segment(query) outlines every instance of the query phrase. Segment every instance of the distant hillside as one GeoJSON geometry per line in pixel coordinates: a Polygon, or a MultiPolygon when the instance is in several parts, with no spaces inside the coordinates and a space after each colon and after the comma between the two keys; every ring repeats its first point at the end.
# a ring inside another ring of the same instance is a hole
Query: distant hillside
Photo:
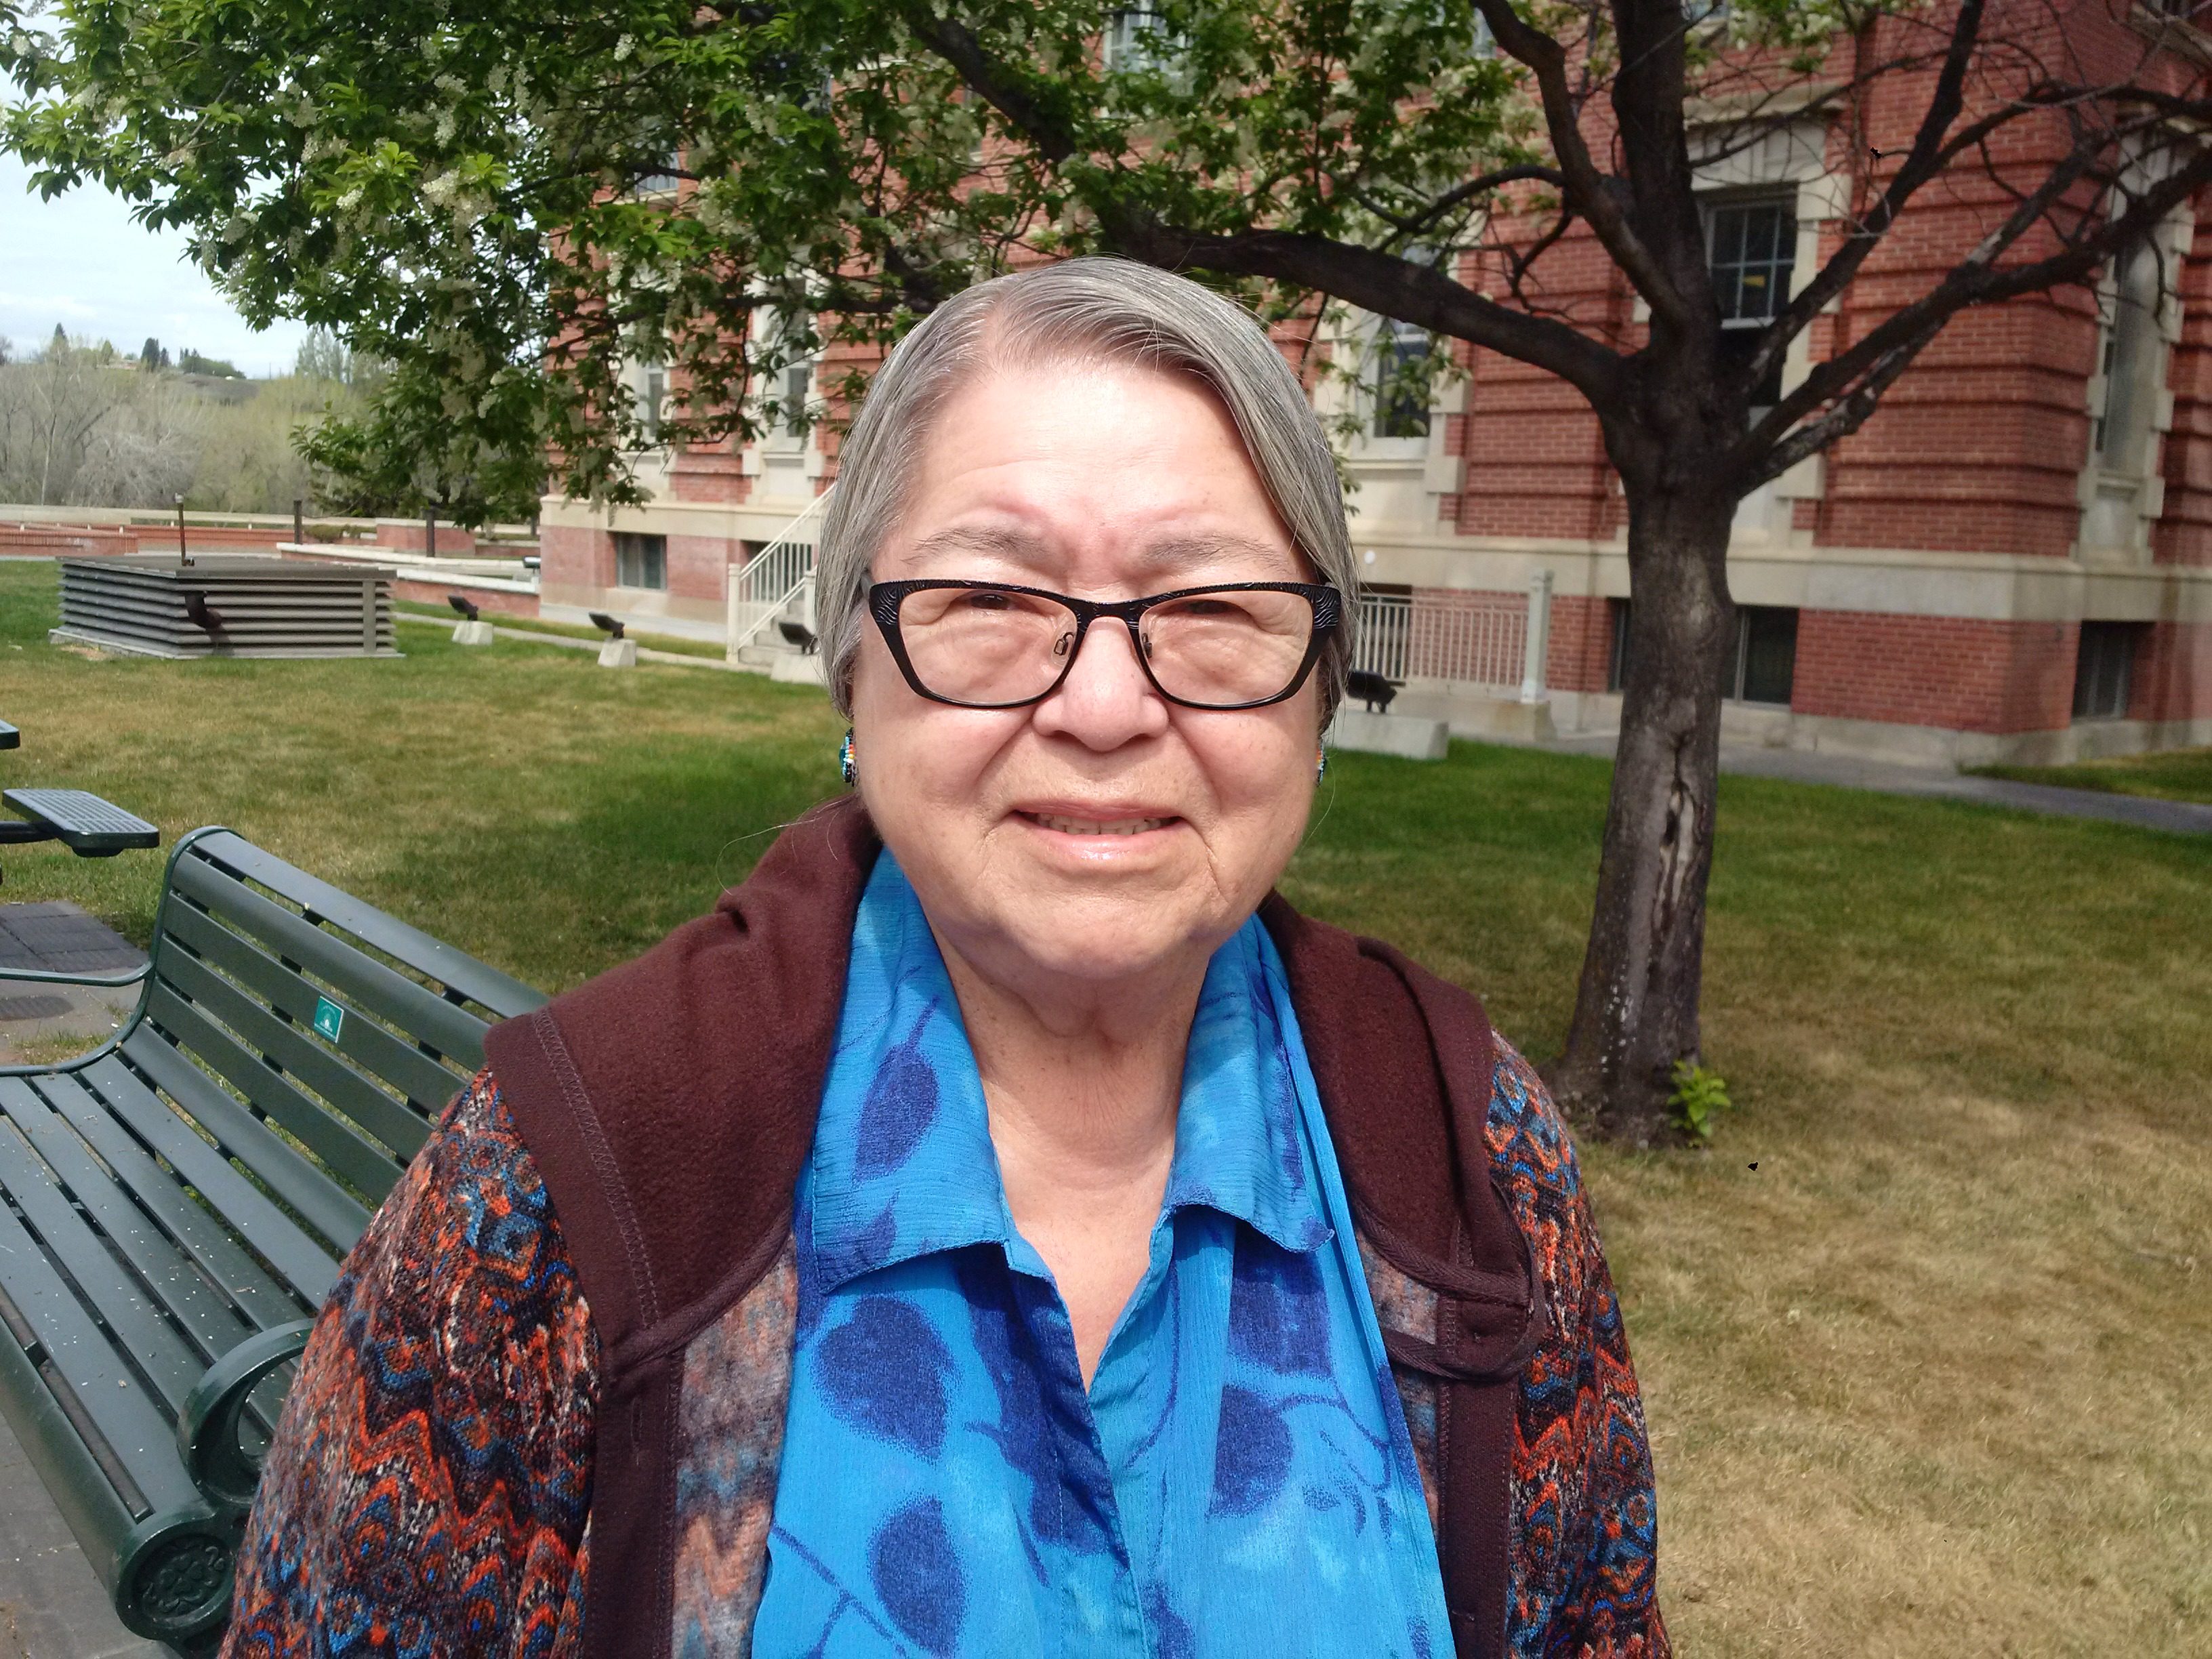
{"type": "Polygon", "coordinates": [[[42,350],[14,362],[0,343],[0,502],[129,507],[169,507],[179,495],[195,510],[284,514],[298,498],[318,510],[311,469],[292,444],[293,433],[331,414],[355,414],[367,403],[358,365],[342,349],[319,340],[301,351],[302,373],[262,380],[246,379],[228,362],[185,348],[175,356],[150,338],[137,356],[119,353],[110,343],[67,339],[58,331],[42,350]]]}

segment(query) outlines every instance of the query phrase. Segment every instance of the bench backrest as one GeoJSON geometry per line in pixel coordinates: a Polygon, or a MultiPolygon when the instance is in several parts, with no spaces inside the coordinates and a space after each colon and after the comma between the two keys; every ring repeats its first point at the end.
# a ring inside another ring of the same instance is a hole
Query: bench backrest
{"type": "Polygon", "coordinates": [[[169,862],[141,1013],[120,1044],[120,1054],[190,1124],[337,1257],[350,1248],[451,1097],[483,1062],[482,1037],[489,1023],[538,1007],[544,995],[222,830],[198,830],[179,843],[169,862]]]}

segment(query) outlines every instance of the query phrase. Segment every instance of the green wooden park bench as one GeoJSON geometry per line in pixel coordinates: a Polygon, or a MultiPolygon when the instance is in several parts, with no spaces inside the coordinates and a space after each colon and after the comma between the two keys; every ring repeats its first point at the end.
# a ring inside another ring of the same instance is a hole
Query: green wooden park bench
{"type": "Polygon", "coordinates": [[[137,1009],[112,1039],[89,1054],[48,1068],[0,1067],[0,1406],[130,1630],[190,1655],[213,1646],[228,1617],[234,1555],[284,1388],[341,1261],[450,1098],[479,1065],[487,1024],[536,1008],[544,995],[274,857],[226,830],[210,827],[181,838],[169,858],[137,1009]]]}

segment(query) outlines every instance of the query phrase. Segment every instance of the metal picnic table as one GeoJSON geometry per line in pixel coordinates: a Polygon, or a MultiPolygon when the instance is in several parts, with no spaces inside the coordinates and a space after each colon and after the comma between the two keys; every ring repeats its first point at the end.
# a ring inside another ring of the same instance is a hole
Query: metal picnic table
{"type": "MultiPolygon", "coordinates": [[[[126,850],[155,848],[160,842],[157,827],[87,791],[64,788],[14,788],[0,791],[0,802],[21,816],[16,820],[0,819],[0,847],[58,841],[80,858],[106,858],[126,850]]],[[[19,749],[21,740],[19,728],[0,720],[0,750],[19,749]]]]}

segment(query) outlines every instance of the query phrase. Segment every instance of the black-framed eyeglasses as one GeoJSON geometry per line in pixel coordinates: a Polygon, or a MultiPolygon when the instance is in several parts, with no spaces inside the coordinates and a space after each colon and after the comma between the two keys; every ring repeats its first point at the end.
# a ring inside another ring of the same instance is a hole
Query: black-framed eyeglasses
{"type": "Polygon", "coordinates": [[[973,708],[1017,708],[1053,696],[1072,670],[1091,623],[1105,617],[1126,623],[1137,659],[1155,690],[1169,702],[1188,708],[1221,711],[1264,707],[1291,697],[1304,684],[1342,616],[1341,594],[1331,586],[1293,582],[1234,582],[1113,602],[1091,601],[1023,586],[968,580],[915,580],[875,583],[867,590],[868,608],[905,680],[918,695],[940,702],[973,708]]]}

